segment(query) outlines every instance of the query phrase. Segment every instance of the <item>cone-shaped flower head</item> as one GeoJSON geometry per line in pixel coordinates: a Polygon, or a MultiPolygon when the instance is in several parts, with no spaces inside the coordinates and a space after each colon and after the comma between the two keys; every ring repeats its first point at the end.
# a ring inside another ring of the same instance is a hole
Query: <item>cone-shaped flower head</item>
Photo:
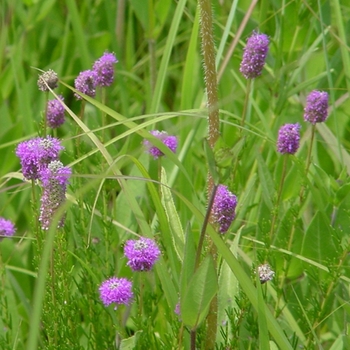
{"type": "MultiPolygon", "coordinates": [[[[53,161],[48,164],[47,168],[42,170],[40,174],[40,179],[42,183],[43,189],[43,193],[41,199],[41,204],[39,221],[41,222],[42,229],[47,230],[49,229],[52,220],[55,214],[58,209],[65,201],[65,197],[66,189],[71,173],[71,169],[68,167],[64,167],[60,161],[53,161]]],[[[65,219],[64,214],[60,219],[58,223],[58,227],[63,227],[65,219]]]]}
{"type": "Polygon", "coordinates": [[[135,271],[146,271],[150,270],[158,259],[160,255],[160,251],[157,245],[154,240],[147,238],[142,237],[138,240],[128,240],[125,245],[124,249],[124,253],[128,260],[127,265],[131,267],[135,271]]]}
{"type": "Polygon", "coordinates": [[[103,282],[99,288],[100,298],[105,306],[108,306],[113,303],[118,304],[129,304],[133,298],[132,285],[131,281],[125,278],[119,278],[113,277],[103,282]]]}
{"type": "Polygon", "coordinates": [[[226,233],[235,217],[235,211],[237,203],[237,199],[235,195],[228,190],[227,186],[219,185],[216,192],[212,209],[211,213],[214,220],[219,225],[219,229],[220,233],[226,233]]]}
{"type": "MultiPolygon", "coordinates": [[[[175,153],[177,148],[178,141],[176,136],[169,136],[167,132],[163,131],[154,130],[149,132],[156,137],[173,152],[175,153]]],[[[156,159],[164,155],[164,153],[158,148],[154,146],[153,146],[152,142],[146,139],[142,142],[146,148],[147,152],[151,154],[152,155],[154,159],[156,159]]]]}
{"type": "Polygon", "coordinates": [[[114,79],[114,66],[118,61],[116,58],[114,53],[105,52],[103,56],[96,60],[93,66],[93,69],[96,73],[96,82],[98,86],[104,87],[109,86],[113,83],[114,79]]]}
{"type": "Polygon", "coordinates": [[[16,153],[17,156],[20,160],[22,168],[22,172],[24,176],[27,180],[34,180],[38,179],[41,171],[52,161],[58,159],[58,155],[60,150],[64,149],[59,140],[50,136],[45,137],[47,138],[42,138],[38,137],[27,141],[22,142],[17,146],[16,153]]]}
{"type": "MultiPolygon", "coordinates": [[[[87,70],[80,72],[78,76],[75,80],[75,89],[91,97],[95,97],[96,92],[97,78],[97,74],[95,71],[91,70],[87,70]]],[[[83,98],[81,98],[78,94],[75,94],[75,96],[78,100],[83,98]]]]}
{"type": "Polygon", "coordinates": [[[240,67],[240,71],[246,79],[253,79],[261,75],[262,69],[263,69],[268,51],[269,39],[267,35],[254,32],[247,40],[247,44],[244,50],[243,58],[240,67]]]}
{"type": "Polygon", "coordinates": [[[44,91],[49,91],[49,88],[54,89],[58,86],[58,77],[57,73],[50,69],[39,76],[37,83],[39,90],[44,91]]]}
{"type": "Polygon", "coordinates": [[[63,101],[64,98],[60,95],[58,99],[49,100],[47,104],[47,113],[46,117],[47,119],[47,123],[50,128],[57,128],[63,124],[65,120],[64,116],[65,110],[63,106],[60,102],[59,100],[63,101]]]}
{"type": "Polygon", "coordinates": [[[0,241],[5,237],[12,237],[16,231],[15,226],[10,220],[6,220],[5,218],[0,217],[0,241]]]}
{"type": "Polygon", "coordinates": [[[304,109],[304,120],[314,124],[318,123],[323,122],[327,119],[328,113],[328,93],[321,91],[313,90],[307,97],[306,106],[304,109]]]}
{"type": "Polygon", "coordinates": [[[300,124],[296,123],[297,124],[286,124],[282,126],[279,130],[277,144],[277,151],[283,154],[287,153],[290,154],[295,154],[297,151],[299,147],[300,135],[300,128],[301,128],[300,124]]]}
{"type": "Polygon", "coordinates": [[[259,277],[261,284],[263,284],[273,279],[275,273],[268,264],[263,264],[258,267],[258,271],[259,277]]]}

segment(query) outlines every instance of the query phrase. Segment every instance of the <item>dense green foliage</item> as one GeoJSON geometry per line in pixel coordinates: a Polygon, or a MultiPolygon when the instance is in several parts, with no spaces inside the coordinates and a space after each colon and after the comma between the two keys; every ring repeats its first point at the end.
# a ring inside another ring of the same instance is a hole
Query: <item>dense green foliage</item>
{"type": "Polygon", "coordinates": [[[200,23],[197,2],[193,0],[134,0],[124,1],[76,0],[16,1],[4,0],[0,10],[1,29],[0,34],[0,216],[12,220],[18,228],[15,237],[0,240],[0,349],[112,349],[118,347],[125,349],[190,349],[190,329],[196,329],[196,348],[205,349],[207,333],[205,320],[210,300],[218,293],[217,349],[350,349],[349,267],[350,175],[349,110],[350,65],[347,33],[350,25],[350,6],[344,1],[260,1],[251,12],[250,1],[212,1],[220,115],[220,137],[212,154],[206,147],[207,125],[206,95],[199,33],[200,23]],[[49,132],[62,140],[65,150],[61,155],[62,162],[73,169],[67,193],[66,222],[63,229],[40,230],[38,223],[41,188],[23,180],[19,161],[15,154],[16,144],[42,134],[47,94],[37,89],[38,69],[57,71],[61,82],[55,92],[63,95],[66,108],[66,123],[57,130],[49,132]],[[200,266],[194,274],[196,250],[207,207],[207,185],[208,163],[215,163],[210,170],[238,196],[237,216],[226,235],[218,235],[212,225],[208,225],[200,266]],[[113,85],[82,102],[75,99],[72,87],[79,72],[88,69],[107,50],[115,53],[119,61],[113,85]],[[246,40],[254,29],[267,34],[271,40],[263,74],[253,81],[249,91],[239,68],[246,40]],[[136,235],[154,237],[163,254],[151,272],[134,273],[127,265],[123,252],[124,242],[136,235]],[[98,293],[99,285],[110,276],[127,277],[133,281],[134,301],[130,306],[104,307],[98,293]],[[312,141],[312,126],[302,120],[306,97],[315,88],[329,93],[329,119],[317,127],[312,141]],[[164,149],[165,156],[155,162],[145,151],[142,141],[152,129],[164,130],[180,139],[176,155],[164,149]],[[294,156],[283,156],[276,151],[277,132],[283,123],[302,124],[300,148],[294,156]],[[260,285],[255,270],[267,262],[275,272],[274,280],[260,285]],[[218,249],[217,267],[208,252],[212,241],[218,249]],[[173,312],[180,299],[182,317],[173,312]],[[240,121],[246,109],[244,126],[240,121]],[[311,163],[307,163],[310,149],[311,163]]]}

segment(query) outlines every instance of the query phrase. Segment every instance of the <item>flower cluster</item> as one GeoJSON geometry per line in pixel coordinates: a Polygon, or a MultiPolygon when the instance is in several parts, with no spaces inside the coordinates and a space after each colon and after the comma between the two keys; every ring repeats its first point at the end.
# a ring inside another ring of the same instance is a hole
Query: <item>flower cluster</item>
{"type": "Polygon", "coordinates": [[[5,237],[12,237],[16,231],[15,226],[11,221],[6,219],[2,217],[0,217],[0,240],[4,238],[5,237]]]}
{"type": "Polygon", "coordinates": [[[328,113],[328,93],[320,91],[314,90],[307,97],[306,106],[304,110],[304,120],[313,124],[323,122],[327,119],[328,113]]]}
{"type": "Polygon", "coordinates": [[[299,147],[300,135],[300,128],[301,128],[300,124],[296,123],[297,124],[286,124],[282,126],[279,130],[278,136],[277,147],[278,152],[285,154],[285,153],[292,154],[296,153],[299,147]]]}
{"type": "MultiPolygon", "coordinates": [[[[114,53],[105,52],[99,59],[95,61],[91,70],[87,70],[80,72],[78,76],[75,80],[75,89],[91,97],[95,97],[96,91],[96,87],[99,86],[104,87],[109,86],[113,83],[114,79],[114,64],[118,62],[116,58],[114,53]]],[[[80,95],[75,94],[76,99],[82,99],[80,95]]]]}
{"type": "Polygon", "coordinates": [[[28,180],[35,180],[39,179],[41,171],[47,167],[50,162],[58,159],[58,155],[61,150],[64,149],[59,140],[50,136],[45,137],[47,138],[42,138],[38,137],[27,141],[22,142],[17,146],[16,153],[17,157],[19,158],[21,163],[23,176],[28,180]]]}
{"type": "Polygon", "coordinates": [[[55,99],[47,101],[47,112],[46,116],[47,120],[47,123],[50,128],[57,128],[63,124],[65,120],[64,116],[65,110],[61,102],[59,102],[64,100],[63,96],[59,96],[59,99],[55,99]]]}
{"type": "Polygon", "coordinates": [[[138,240],[128,240],[125,245],[124,249],[124,253],[128,260],[127,265],[131,267],[133,271],[146,271],[150,270],[158,259],[160,255],[160,251],[156,243],[151,239],[142,237],[138,240]]]}
{"type": "Polygon", "coordinates": [[[95,62],[93,65],[93,69],[96,73],[96,84],[99,86],[104,87],[109,86],[113,83],[114,79],[114,66],[118,61],[113,53],[105,52],[104,55],[97,60],[95,62]]]}
{"type": "MultiPolygon", "coordinates": [[[[70,175],[71,175],[71,169],[68,167],[64,167],[62,163],[56,160],[49,163],[46,169],[42,170],[40,179],[42,183],[43,189],[43,193],[41,199],[41,204],[39,221],[41,222],[42,229],[48,230],[55,214],[59,208],[65,201],[65,197],[66,189],[70,175]]],[[[58,222],[58,227],[63,227],[65,218],[63,215],[58,222]]]]}
{"type": "Polygon", "coordinates": [[[246,79],[253,79],[261,75],[262,70],[265,64],[266,57],[268,52],[269,39],[267,35],[254,32],[247,40],[247,44],[244,50],[243,58],[240,67],[240,71],[246,79]]]}
{"type": "Polygon", "coordinates": [[[58,77],[57,73],[50,69],[39,76],[37,83],[39,90],[44,91],[49,91],[49,87],[51,89],[55,89],[58,85],[58,77]]]}
{"type": "Polygon", "coordinates": [[[227,186],[219,185],[216,192],[211,212],[214,222],[218,224],[220,233],[226,233],[231,224],[235,217],[235,211],[237,203],[237,197],[232,193],[228,190],[227,186]]]}
{"type": "MultiPolygon", "coordinates": [[[[176,136],[169,136],[167,132],[163,131],[154,130],[149,132],[157,138],[174,153],[176,152],[178,141],[176,136]]],[[[150,141],[146,139],[142,142],[146,148],[147,152],[152,155],[154,159],[156,159],[164,155],[164,153],[158,148],[153,145],[151,141],[150,141]]]]}
{"type": "Polygon", "coordinates": [[[99,288],[100,297],[104,305],[108,306],[113,303],[118,304],[129,304],[133,298],[132,285],[131,281],[125,278],[119,278],[113,277],[103,282],[99,288]]]}

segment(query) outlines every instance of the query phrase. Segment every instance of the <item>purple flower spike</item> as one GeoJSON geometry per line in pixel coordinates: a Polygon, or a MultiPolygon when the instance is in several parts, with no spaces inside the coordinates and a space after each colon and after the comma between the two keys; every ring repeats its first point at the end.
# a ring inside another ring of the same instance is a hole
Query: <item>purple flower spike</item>
{"type": "Polygon", "coordinates": [[[96,82],[98,86],[104,87],[109,86],[113,83],[114,79],[114,66],[118,61],[116,58],[114,53],[105,52],[103,56],[96,60],[93,66],[93,69],[96,73],[97,77],[96,82]]]}
{"type": "Polygon", "coordinates": [[[160,255],[160,251],[156,243],[151,239],[142,237],[138,240],[128,240],[125,245],[124,249],[124,253],[128,260],[127,265],[131,267],[133,271],[149,271],[153,266],[158,259],[160,255]]]}
{"type": "Polygon", "coordinates": [[[103,282],[99,288],[100,298],[106,307],[113,303],[118,304],[129,304],[133,297],[132,287],[132,283],[128,279],[124,278],[119,278],[113,277],[103,282]]]}
{"type": "Polygon", "coordinates": [[[5,218],[0,217],[0,241],[5,237],[12,237],[16,231],[15,226],[10,220],[6,220],[5,218]]]}
{"type": "Polygon", "coordinates": [[[54,160],[58,160],[58,155],[60,150],[64,149],[59,140],[55,138],[49,136],[45,138],[36,138],[26,141],[22,142],[17,146],[16,153],[17,156],[20,160],[22,168],[22,172],[24,176],[27,180],[34,180],[38,179],[40,175],[40,171],[47,167],[47,164],[54,160]]]}
{"type": "Polygon", "coordinates": [[[243,58],[240,67],[240,71],[246,79],[253,79],[261,75],[262,69],[263,69],[268,51],[269,39],[267,35],[254,32],[247,40],[247,44],[244,50],[243,58]]]}
{"type": "Polygon", "coordinates": [[[301,128],[300,124],[296,123],[297,124],[286,124],[282,126],[279,130],[277,144],[277,151],[283,154],[287,153],[290,154],[295,154],[297,151],[299,147],[300,135],[300,128],[301,128]]]}
{"type": "MultiPolygon", "coordinates": [[[[97,75],[95,71],[91,70],[87,70],[80,72],[78,76],[75,80],[75,89],[91,97],[95,97],[96,91],[97,79],[97,75]]],[[[75,94],[75,96],[79,101],[83,98],[77,94],[75,94]]]]}
{"type": "MultiPolygon", "coordinates": [[[[178,142],[176,136],[169,136],[167,132],[163,131],[154,130],[149,132],[156,137],[174,153],[176,152],[178,142]]],[[[156,147],[152,145],[151,141],[144,139],[143,143],[149,153],[156,159],[164,155],[164,154],[161,150],[156,147]]]]}
{"type": "MultiPolygon", "coordinates": [[[[60,161],[53,161],[48,164],[47,168],[41,171],[40,175],[40,179],[42,183],[43,189],[43,193],[41,199],[41,204],[39,221],[40,221],[43,230],[48,230],[52,221],[53,217],[58,209],[65,201],[65,194],[71,172],[71,169],[68,167],[64,167],[60,161]]],[[[58,223],[58,227],[63,227],[65,219],[65,216],[63,215],[58,223]]]]}
{"type": "Polygon", "coordinates": [[[231,224],[235,217],[235,211],[237,203],[237,197],[232,193],[228,190],[227,186],[219,185],[216,192],[212,209],[211,213],[214,220],[219,225],[219,229],[220,233],[226,233],[231,224]]]}
{"type": "Polygon", "coordinates": [[[321,91],[313,90],[307,97],[306,107],[304,109],[304,120],[314,124],[318,123],[323,122],[327,119],[328,113],[328,93],[321,91]]]}
{"type": "Polygon", "coordinates": [[[63,106],[60,102],[59,100],[63,101],[64,98],[60,95],[58,99],[49,100],[47,106],[47,123],[50,128],[57,128],[63,124],[65,120],[64,116],[65,110],[63,106]]]}

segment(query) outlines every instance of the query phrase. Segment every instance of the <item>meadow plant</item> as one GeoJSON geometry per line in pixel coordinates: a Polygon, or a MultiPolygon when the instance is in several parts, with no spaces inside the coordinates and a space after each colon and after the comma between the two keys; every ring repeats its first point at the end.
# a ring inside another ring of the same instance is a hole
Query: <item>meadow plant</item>
{"type": "Polygon", "coordinates": [[[0,305],[0,349],[20,349],[192,349],[350,349],[348,336],[349,262],[350,239],[347,230],[350,205],[348,124],[348,40],[345,29],[349,19],[348,6],[338,1],[308,4],[269,2],[182,1],[144,2],[95,2],[80,1],[78,10],[74,1],[54,2],[43,9],[38,1],[25,8],[31,26],[23,25],[23,4],[19,2],[4,7],[6,19],[1,41],[8,54],[2,56],[1,133],[0,238],[16,235],[16,239],[0,240],[0,305]],[[28,67],[54,67],[58,70],[41,72],[35,90],[36,76],[28,67]],[[66,113],[70,127],[61,128],[66,113]],[[54,93],[59,82],[61,93],[54,93]],[[333,118],[326,123],[330,110],[333,118]],[[176,150],[181,139],[181,153],[176,150]],[[114,75],[118,63],[118,80],[114,75]]]}

